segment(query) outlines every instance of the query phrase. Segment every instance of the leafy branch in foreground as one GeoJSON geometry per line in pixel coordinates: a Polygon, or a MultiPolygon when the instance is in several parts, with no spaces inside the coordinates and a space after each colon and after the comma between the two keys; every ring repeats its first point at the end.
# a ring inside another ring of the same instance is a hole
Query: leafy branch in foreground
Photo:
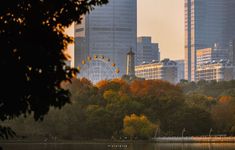
{"type": "Polygon", "coordinates": [[[51,106],[59,108],[70,102],[70,92],[61,87],[61,82],[66,81],[70,81],[72,77],[76,74],[77,70],[66,65],[65,61],[69,59],[66,53],[67,46],[73,41],[72,38],[65,34],[65,28],[69,26],[74,22],[80,23],[82,16],[92,10],[96,6],[106,4],[108,0],[33,0],[21,0],[19,1],[5,1],[0,6],[0,65],[1,71],[0,78],[1,82],[0,103],[0,120],[4,121],[24,114],[25,115],[33,113],[35,120],[43,119],[43,116],[48,113],[49,109],[51,106]]]}

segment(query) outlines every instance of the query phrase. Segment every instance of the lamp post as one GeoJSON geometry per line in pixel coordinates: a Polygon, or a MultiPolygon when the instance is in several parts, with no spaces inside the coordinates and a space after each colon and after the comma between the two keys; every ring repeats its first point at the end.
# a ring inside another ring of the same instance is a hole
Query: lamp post
{"type": "Polygon", "coordinates": [[[154,138],[156,138],[159,130],[159,128],[156,128],[156,129],[155,133],[154,138]]]}
{"type": "Polygon", "coordinates": [[[210,137],[213,130],[212,127],[209,132],[209,137],[210,137]]]}
{"type": "Polygon", "coordinates": [[[183,128],[182,133],[182,139],[184,135],[185,130],[186,132],[185,128],[183,128]]]}

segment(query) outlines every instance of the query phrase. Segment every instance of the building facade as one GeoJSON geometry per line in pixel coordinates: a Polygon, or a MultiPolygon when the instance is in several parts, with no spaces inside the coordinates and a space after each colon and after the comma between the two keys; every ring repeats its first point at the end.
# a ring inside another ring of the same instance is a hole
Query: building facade
{"type": "Polygon", "coordinates": [[[198,67],[205,64],[212,62],[217,62],[221,60],[227,60],[231,59],[229,57],[229,49],[227,49],[223,48],[216,44],[215,44],[213,48],[210,48],[198,49],[196,52],[197,67],[198,67]]]}
{"type": "Polygon", "coordinates": [[[182,79],[183,81],[185,77],[184,72],[185,74],[184,68],[185,70],[184,61],[185,60],[173,60],[176,62],[177,66],[177,83],[179,83],[182,79]]]}
{"type": "Polygon", "coordinates": [[[235,17],[231,17],[235,15],[235,0],[185,0],[185,78],[190,81],[194,81],[196,76],[196,70],[197,66],[196,57],[196,50],[205,48],[212,47],[214,43],[219,43],[223,48],[228,49],[229,45],[229,41],[235,39],[235,17]]]}
{"type": "Polygon", "coordinates": [[[137,41],[136,39],[137,35],[137,0],[110,0],[108,4],[103,6],[98,6],[89,14],[85,15],[83,19],[81,24],[76,24],[75,27],[75,66],[79,66],[87,57],[93,58],[94,55],[102,55],[108,58],[120,69],[119,77],[126,73],[126,55],[128,51],[132,48],[134,53],[136,53],[137,41]]]}
{"type": "Polygon", "coordinates": [[[141,63],[145,62],[149,63],[153,61],[153,60],[160,61],[160,57],[159,44],[157,43],[152,43],[151,38],[152,37],[148,37],[144,36],[146,37],[138,37],[137,40],[137,54],[136,56],[137,64],[143,64],[141,63]]]}
{"type": "Polygon", "coordinates": [[[126,75],[131,76],[135,76],[135,54],[132,52],[132,48],[127,54],[126,59],[127,57],[127,66],[126,75]]]}
{"type": "Polygon", "coordinates": [[[229,43],[229,59],[233,66],[235,66],[235,40],[231,40],[229,43]]]}
{"type": "Polygon", "coordinates": [[[221,61],[219,62],[215,62],[206,64],[199,66],[198,65],[196,81],[204,80],[209,81],[213,80],[220,81],[225,81],[234,80],[235,78],[235,67],[230,63],[221,61]]]}
{"type": "Polygon", "coordinates": [[[147,80],[152,80],[156,79],[163,80],[167,81],[171,83],[177,83],[177,65],[175,61],[172,61],[168,59],[165,59],[161,61],[154,61],[151,63],[144,63],[140,65],[135,66],[135,75],[140,78],[143,78],[147,80]]]}

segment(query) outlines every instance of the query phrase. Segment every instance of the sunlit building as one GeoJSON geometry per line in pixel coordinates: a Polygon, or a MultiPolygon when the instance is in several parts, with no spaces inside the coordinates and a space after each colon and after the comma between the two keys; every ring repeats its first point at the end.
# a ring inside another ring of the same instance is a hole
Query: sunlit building
{"type": "Polygon", "coordinates": [[[226,61],[220,60],[222,61],[216,62],[212,62],[199,66],[198,65],[197,72],[196,81],[204,80],[209,81],[213,80],[220,81],[225,81],[234,80],[235,78],[235,67],[230,63],[226,61]]]}
{"type": "Polygon", "coordinates": [[[150,63],[144,63],[140,65],[135,66],[135,75],[140,78],[145,78],[143,79],[149,80],[158,79],[167,81],[171,83],[177,83],[177,63],[168,59],[165,59],[161,61],[154,61],[150,63]]]}
{"type": "Polygon", "coordinates": [[[212,62],[216,61],[217,62],[221,60],[229,60],[229,49],[227,49],[223,48],[216,44],[212,47],[214,48],[210,48],[198,49],[196,52],[197,66],[198,68],[201,64],[202,65],[212,62]]]}
{"type": "Polygon", "coordinates": [[[228,49],[229,45],[229,41],[235,39],[235,0],[185,0],[185,77],[187,80],[194,81],[196,76],[197,61],[196,58],[196,50],[201,49],[212,47],[214,43],[219,43],[224,49],[228,49]]]}
{"type": "MultiPolygon", "coordinates": [[[[107,5],[99,6],[95,7],[95,9],[85,16],[81,24],[75,24],[75,66],[79,66],[88,57],[92,58],[96,55],[99,56],[104,56],[118,68],[119,68],[119,77],[126,73],[126,55],[128,51],[132,48],[133,52],[136,53],[137,38],[137,0],[110,0],[107,5]]],[[[100,67],[101,69],[106,67],[100,67]]],[[[102,74],[98,75],[102,77],[102,74]]]]}
{"type": "Polygon", "coordinates": [[[160,59],[159,44],[157,43],[152,43],[151,38],[152,37],[138,37],[137,40],[137,52],[136,56],[137,64],[140,64],[144,62],[148,62],[149,63],[153,61],[153,60],[160,61],[160,59]]]}

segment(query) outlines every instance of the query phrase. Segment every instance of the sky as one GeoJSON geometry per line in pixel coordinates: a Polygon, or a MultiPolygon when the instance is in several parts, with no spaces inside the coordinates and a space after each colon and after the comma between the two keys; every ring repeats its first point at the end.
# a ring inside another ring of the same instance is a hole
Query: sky
{"type": "MultiPolygon", "coordinates": [[[[138,31],[137,32],[138,36],[152,36],[152,43],[159,43],[160,50],[161,54],[161,59],[167,58],[174,59],[184,59],[184,0],[137,0],[138,4],[137,12],[137,27],[138,31]]],[[[69,35],[73,36],[73,26],[66,30],[69,35]]],[[[71,54],[73,50],[73,45],[70,45],[68,48],[71,54]]]]}

